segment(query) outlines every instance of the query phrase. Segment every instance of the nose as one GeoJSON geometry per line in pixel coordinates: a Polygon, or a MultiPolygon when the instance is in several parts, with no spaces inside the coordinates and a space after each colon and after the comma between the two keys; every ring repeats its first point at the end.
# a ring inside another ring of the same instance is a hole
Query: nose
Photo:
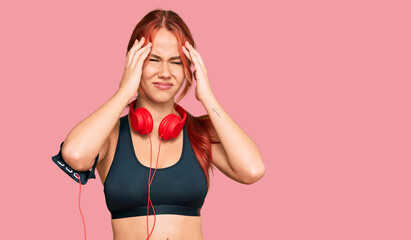
{"type": "Polygon", "coordinates": [[[162,61],[160,70],[159,71],[160,78],[161,77],[167,78],[170,77],[171,73],[170,75],[170,71],[168,63],[166,61],[162,61]]]}

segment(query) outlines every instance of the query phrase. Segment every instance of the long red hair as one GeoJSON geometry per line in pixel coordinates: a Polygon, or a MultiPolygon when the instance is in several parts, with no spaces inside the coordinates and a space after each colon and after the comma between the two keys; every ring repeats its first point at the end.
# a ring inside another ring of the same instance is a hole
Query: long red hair
{"type": "MultiPolygon", "coordinates": [[[[144,46],[149,42],[153,42],[154,37],[159,29],[165,28],[175,36],[179,46],[183,46],[186,40],[195,48],[196,46],[189,29],[180,16],[174,12],[170,10],[155,9],[144,16],[134,29],[128,44],[126,55],[133,45],[136,39],[140,40],[144,36],[146,40],[144,46]]],[[[186,126],[188,135],[195,154],[199,162],[206,177],[207,183],[207,190],[209,190],[210,184],[209,169],[213,172],[212,163],[211,143],[219,143],[212,140],[212,136],[216,135],[214,127],[208,114],[197,117],[192,116],[187,110],[186,126]]],[[[193,74],[190,69],[191,62],[185,55],[181,48],[181,47],[178,48],[179,54],[183,63],[185,78],[185,85],[181,93],[176,102],[178,103],[188,92],[188,91],[192,85],[192,80],[193,74]]],[[[149,57],[144,61],[143,68],[148,63],[149,57]]],[[[144,93],[139,86],[138,93],[144,95],[144,93]]],[[[129,104],[126,108],[130,108],[129,104]]]]}

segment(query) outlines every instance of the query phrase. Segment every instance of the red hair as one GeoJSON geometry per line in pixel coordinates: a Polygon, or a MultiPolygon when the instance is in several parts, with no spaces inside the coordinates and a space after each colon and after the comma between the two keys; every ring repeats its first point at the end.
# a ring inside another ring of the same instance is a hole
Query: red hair
{"type": "MultiPolygon", "coordinates": [[[[183,63],[185,79],[185,85],[183,90],[177,100],[177,103],[185,96],[192,85],[192,80],[193,74],[190,69],[192,63],[185,55],[181,48],[187,40],[195,49],[195,43],[187,26],[178,14],[170,10],[155,9],[144,16],[134,29],[131,36],[127,49],[127,54],[134,44],[136,39],[140,40],[143,35],[145,39],[144,47],[148,42],[152,42],[156,34],[159,29],[164,28],[171,32],[176,37],[179,48],[178,47],[179,54],[183,63]]],[[[207,192],[209,189],[210,184],[209,169],[213,172],[212,163],[211,143],[221,143],[219,142],[212,141],[212,136],[216,136],[215,130],[208,114],[197,117],[192,116],[187,110],[186,129],[195,154],[199,162],[206,177],[207,183],[207,192]]],[[[140,86],[137,92],[143,96],[145,96],[140,86]]],[[[148,63],[149,57],[144,61],[143,68],[148,63]]]]}

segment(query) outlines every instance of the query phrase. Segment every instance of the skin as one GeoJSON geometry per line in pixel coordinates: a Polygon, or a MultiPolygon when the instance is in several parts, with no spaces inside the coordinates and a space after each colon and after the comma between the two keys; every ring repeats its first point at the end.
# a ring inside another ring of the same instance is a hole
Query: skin
{"type": "MultiPolygon", "coordinates": [[[[228,177],[240,183],[251,184],[259,180],[265,174],[265,167],[260,153],[255,143],[239,126],[220,105],[212,91],[204,63],[199,53],[187,42],[182,46],[178,46],[177,39],[168,31],[160,28],[153,42],[152,49],[148,57],[149,61],[143,66],[140,85],[147,98],[138,95],[136,107],[145,107],[152,114],[154,123],[153,130],[150,134],[154,159],[152,165],[154,169],[159,144],[158,127],[162,119],[170,113],[178,114],[173,105],[175,96],[182,86],[184,81],[183,65],[173,64],[181,61],[177,60],[167,61],[170,57],[179,55],[178,47],[182,47],[184,54],[194,63],[196,84],[195,95],[196,99],[201,102],[208,113],[214,126],[212,140],[222,142],[217,144],[212,144],[212,151],[213,165],[228,177]],[[174,83],[172,88],[168,90],[157,89],[152,83],[156,81],[174,83]],[[152,57],[152,53],[161,56],[162,60],[152,57]]],[[[201,216],[187,216],[168,214],[160,214],[155,217],[151,214],[148,219],[150,232],[155,221],[155,227],[149,239],[181,239],[202,240],[201,216]]],[[[113,235],[115,240],[140,239],[147,239],[147,215],[112,220],[113,235]]],[[[183,141],[182,131],[177,138],[165,141],[161,139],[161,151],[165,157],[159,159],[157,168],[169,167],[177,162],[181,154],[183,141]]],[[[113,160],[117,143],[119,130],[119,120],[109,135],[109,147],[106,158],[97,164],[97,169],[103,184],[113,160]]],[[[150,167],[150,153],[146,147],[150,146],[149,136],[136,133],[130,127],[133,145],[137,157],[143,165],[150,167]]]]}

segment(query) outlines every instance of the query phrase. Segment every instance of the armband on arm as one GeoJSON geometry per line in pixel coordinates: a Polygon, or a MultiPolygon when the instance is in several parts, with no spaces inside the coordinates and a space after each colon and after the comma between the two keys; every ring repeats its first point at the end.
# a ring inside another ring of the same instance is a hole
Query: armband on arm
{"type": "Polygon", "coordinates": [[[99,155],[97,155],[97,156],[91,170],[83,171],[77,171],[72,168],[66,163],[62,157],[61,151],[64,141],[60,144],[60,149],[58,154],[52,157],[53,162],[59,167],[67,174],[73,179],[77,182],[79,182],[78,178],[76,177],[79,177],[81,181],[81,184],[84,185],[86,184],[89,178],[96,178],[95,173],[95,169],[98,161],[99,155]]]}

